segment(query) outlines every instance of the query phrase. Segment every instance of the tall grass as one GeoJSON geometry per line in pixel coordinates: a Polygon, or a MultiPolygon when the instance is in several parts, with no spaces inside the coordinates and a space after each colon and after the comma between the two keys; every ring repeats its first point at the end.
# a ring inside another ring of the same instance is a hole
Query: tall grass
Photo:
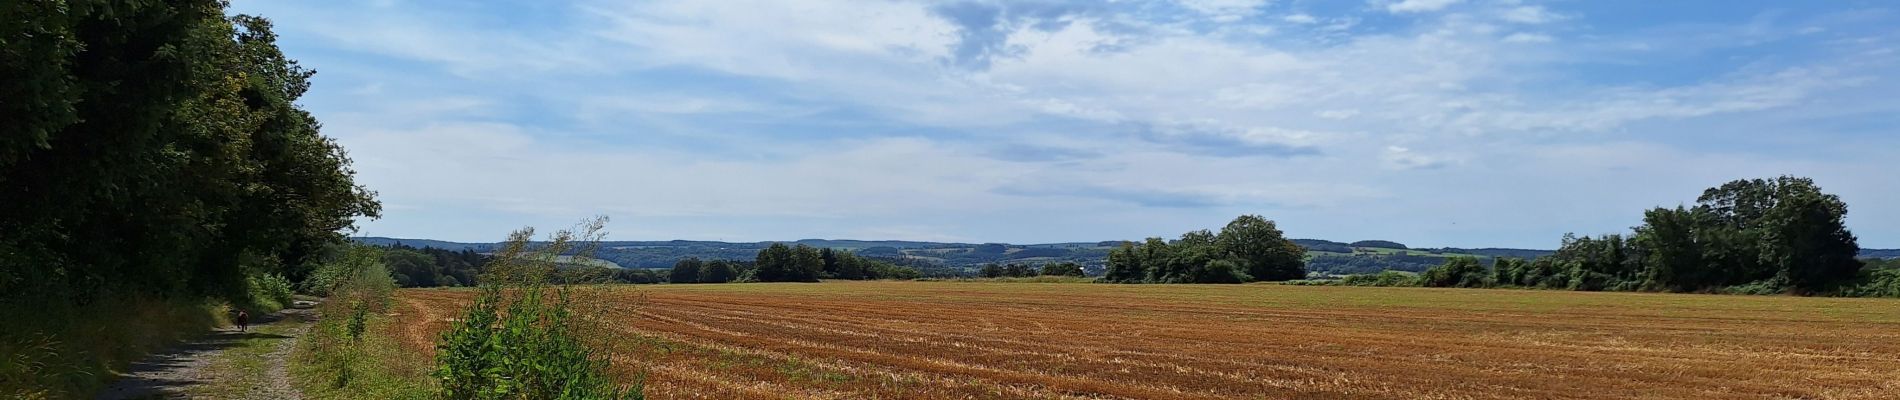
{"type": "Polygon", "coordinates": [[[329,296],[318,308],[321,317],[293,352],[293,373],[297,384],[307,396],[314,398],[339,398],[418,399],[429,398],[433,390],[428,384],[426,358],[405,351],[385,333],[395,324],[387,313],[395,283],[380,257],[380,251],[366,246],[352,247],[339,261],[320,266],[308,283],[307,290],[329,296]]]}
{"type": "Polygon", "coordinates": [[[606,221],[604,217],[586,221],[578,229],[556,232],[544,246],[531,244],[532,228],[514,232],[482,277],[481,293],[437,344],[435,378],[442,398],[462,399],[644,399],[642,379],[617,372],[610,365],[621,335],[604,324],[600,316],[624,312],[587,284],[603,282],[607,277],[577,275],[559,268],[564,259],[585,259],[597,244],[606,221]]]}
{"type": "Polygon", "coordinates": [[[0,387],[0,399],[45,399],[84,398],[103,387],[134,361],[224,323],[227,309],[222,303],[200,300],[169,300],[141,297],[119,297],[79,306],[59,304],[0,308],[0,387]]]}

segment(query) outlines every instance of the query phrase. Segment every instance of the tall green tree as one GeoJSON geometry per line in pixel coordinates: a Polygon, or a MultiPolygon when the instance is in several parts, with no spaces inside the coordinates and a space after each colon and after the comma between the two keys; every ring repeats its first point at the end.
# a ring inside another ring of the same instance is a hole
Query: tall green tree
{"type": "Polygon", "coordinates": [[[1101,280],[1113,283],[1136,283],[1141,281],[1147,274],[1143,260],[1137,252],[1135,244],[1131,242],[1123,242],[1120,247],[1110,252],[1107,258],[1105,273],[1101,280]]]}
{"type": "Polygon", "coordinates": [[[818,282],[823,266],[823,260],[818,250],[810,246],[799,244],[793,250],[792,264],[788,268],[784,281],[803,282],[818,282]]]}
{"type": "Polygon", "coordinates": [[[1793,289],[1805,292],[1820,292],[1854,277],[1864,264],[1856,258],[1860,250],[1855,236],[1843,225],[1847,207],[1837,196],[1824,193],[1807,178],[1781,177],[1776,186],[1776,204],[1763,216],[1761,254],[1764,263],[1777,273],[1776,278],[1787,283],[1793,289]]]}
{"type": "Polygon", "coordinates": [[[1242,215],[1223,227],[1217,239],[1220,247],[1227,253],[1240,259],[1248,274],[1257,280],[1275,281],[1305,278],[1305,249],[1287,239],[1274,222],[1255,215],[1242,215]]]}
{"type": "Polygon", "coordinates": [[[1427,270],[1419,276],[1419,282],[1421,286],[1434,287],[1478,288],[1490,286],[1487,276],[1491,275],[1477,258],[1465,256],[1448,257],[1443,264],[1427,270]]]}
{"type": "Polygon", "coordinates": [[[791,248],[781,243],[773,243],[758,253],[755,260],[755,279],[764,282],[773,282],[789,280],[792,276],[793,252],[791,248]]]}
{"type": "Polygon", "coordinates": [[[668,281],[672,283],[698,283],[702,274],[702,269],[706,263],[695,257],[690,257],[677,261],[669,273],[668,281]]]}
{"type": "Polygon", "coordinates": [[[296,105],[313,75],[280,53],[268,20],[247,16],[225,17],[222,1],[28,1],[0,3],[0,81],[0,173],[0,250],[0,301],[68,301],[78,303],[116,293],[242,297],[248,276],[278,272],[301,280],[312,268],[321,249],[341,241],[339,230],[349,227],[355,217],[377,215],[379,208],[371,192],[357,185],[341,148],[319,133],[316,120],[296,105]]]}
{"type": "Polygon", "coordinates": [[[723,283],[730,282],[736,278],[739,272],[737,267],[733,262],[726,260],[715,260],[707,263],[701,272],[698,282],[705,283],[723,283]]]}
{"type": "Polygon", "coordinates": [[[1700,224],[1697,213],[1679,206],[1675,209],[1657,208],[1646,212],[1643,225],[1637,228],[1633,240],[1641,244],[1645,251],[1643,256],[1646,260],[1645,286],[1656,289],[1680,291],[1694,290],[1721,284],[1720,276],[1713,273],[1704,262],[1702,245],[1697,239],[1696,226],[1700,224]]]}

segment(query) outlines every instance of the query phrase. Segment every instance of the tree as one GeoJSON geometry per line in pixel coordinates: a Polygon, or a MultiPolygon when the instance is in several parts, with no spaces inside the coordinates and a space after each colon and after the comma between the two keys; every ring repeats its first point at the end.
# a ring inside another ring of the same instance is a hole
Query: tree
{"type": "Polygon", "coordinates": [[[786,271],[787,275],[783,277],[783,281],[802,282],[818,282],[823,266],[823,260],[818,250],[810,246],[799,244],[794,248],[792,262],[786,271]]]}
{"type": "Polygon", "coordinates": [[[981,267],[978,272],[979,276],[986,278],[997,278],[1005,276],[1006,272],[1004,268],[1000,265],[995,263],[989,263],[981,267]]]}
{"type": "Polygon", "coordinates": [[[1018,263],[1010,263],[1003,267],[1003,275],[1011,277],[1028,277],[1036,275],[1034,269],[1027,265],[1018,263]]]}
{"type": "Polygon", "coordinates": [[[438,285],[437,280],[440,274],[434,259],[425,254],[416,251],[405,249],[388,249],[381,252],[381,258],[383,263],[393,274],[397,284],[403,287],[432,287],[438,285]]]}
{"type": "Polygon", "coordinates": [[[1490,274],[1477,258],[1466,256],[1448,257],[1444,264],[1430,269],[1420,275],[1420,281],[1421,286],[1434,287],[1479,288],[1489,286],[1486,277],[1490,274]]]}
{"type": "Polygon", "coordinates": [[[1255,215],[1244,215],[1235,219],[1223,228],[1217,238],[1220,248],[1226,253],[1238,258],[1248,274],[1259,280],[1273,281],[1297,279],[1305,277],[1304,259],[1305,249],[1287,240],[1274,222],[1255,215]]]}
{"type": "Polygon", "coordinates": [[[1853,278],[1863,265],[1856,257],[1860,250],[1856,237],[1843,225],[1847,206],[1835,195],[1824,193],[1808,178],[1781,177],[1776,188],[1777,204],[1763,217],[1765,232],[1762,252],[1766,263],[1778,273],[1777,277],[1786,282],[1795,289],[1805,292],[1825,291],[1833,285],[1853,278]]]}
{"type": "Polygon", "coordinates": [[[819,248],[819,256],[821,260],[821,277],[826,278],[837,278],[839,273],[840,263],[838,252],[828,247],[819,248]]]}
{"type": "Polygon", "coordinates": [[[756,257],[755,265],[756,269],[754,278],[762,282],[774,282],[790,280],[792,273],[794,258],[792,249],[782,243],[774,243],[761,250],[756,257]]]}
{"type": "Polygon", "coordinates": [[[858,280],[868,278],[865,269],[865,260],[855,254],[848,252],[838,252],[836,269],[832,273],[835,278],[842,279],[858,280]]]}
{"type": "Polygon", "coordinates": [[[1214,259],[1206,263],[1193,274],[1192,281],[1198,283],[1243,283],[1251,280],[1251,276],[1247,275],[1236,260],[1231,258],[1214,259]]]}
{"type": "Polygon", "coordinates": [[[0,42],[0,121],[0,186],[0,274],[0,303],[13,299],[80,304],[111,295],[210,296],[244,300],[247,277],[278,273],[301,281],[313,270],[323,249],[342,242],[340,233],[358,216],[376,216],[380,209],[371,192],[356,184],[342,149],[319,132],[317,120],[294,103],[308,88],[311,74],[280,53],[268,20],[242,15],[227,18],[222,3],[202,0],[163,2],[10,2],[0,6],[0,42]]]}
{"type": "Polygon", "coordinates": [[[1721,284],[1720,277],[1704,263],[1702,244],[1697,241],[1696,226],[1702,225],[1696,212],[1678,206],[1674,209],[1658,208],[1645,212],[1644,224],[1636,228],[1633,240],[1646,249],[1643,256],[1647,267],[1643,278],[1645,286],[1656,289],[1683,291],[1694,290],[1721,284]]]}
{"type": "Polygon", "coordinates": [[[672,283],[698,283],[702,274],[702,268],[705,264],[699,259],[695,257],[690,257],[681,260],[676,263],[669,273],[668,280],[672,283]]]}
{"type": "Polygon", "coordinates": [[[698,282],[705,283],[724,283],[729,282],[736,278],[738,274],[737,268],[733,262],[726,260],[715,260],[707,263],[701,270],[698,282]]]}
{"type": "Polygon", "coordinates": [[[1502,286],[1528,286],[1522,281],[1529,263],[1526,260],[1517,258],[1496,258],[1492,269],[1493,273],[1491,281],[1493,285],[1502,286]]]}
{"type": "Polygon", "coordinates": [[[1085,275],[1083,270],[1082,265],[1071,262],[1061,262],[1059,263],[1046,263],[1040,269],[1039,274],[1045,276],[1069,276],[1080,277],[1085,275]]]}
{"type": "Polygon", "coordinates": [[[1169,282],[1171,277],[1178,275],[1177,264],[1172,262],[1173,250],[1166,241],[1158,237],[1150,237],[1137,248],[1138,257],[1147,268],[1146,274],[1141,281],[1157,283],[1169,282]]]}
{"type": "Polygon", "coordinates": [[[1704,258],[1729,267],[1730,284],[1760,281],[1770,281],[1801,292],[1818,292],[1854,277],[1862,264],[1855,258],[1859,250],[1856,237],[1843,226],[1847,207],[1837,196],[1824,193],[1811,179],[1784,176],[1774,179],[1737,180],[1706,190],[1698,200],[1697,210],[1708,215],[1707,221],[1697,226],[1708,239],[1704,258]]]}
{"type": "Polygon", "coordinates": [[[1147,273],[1142,259],[1137,253],[1134,242],[1122,242],[1120,247],[1110,252],[1107,258],[1107,263],[1104,276],[1102,277],[1103,281],[1114,283],[1139,283],[1147,273]]]}

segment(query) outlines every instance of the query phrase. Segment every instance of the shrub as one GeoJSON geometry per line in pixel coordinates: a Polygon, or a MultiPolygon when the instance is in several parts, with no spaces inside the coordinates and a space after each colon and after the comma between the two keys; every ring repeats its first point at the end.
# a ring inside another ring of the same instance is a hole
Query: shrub
{"type": "Polygon", "coordinates": [[[1863,271],[1853,284],[1845,286],[1842,290],[1840,295],[1858,297],[1879,297],[1900,298],[1900,269],[1876,269],[1863,271]]]}
{"type": "MultiPolygon", "coordinates": [[[[576,242],[596,243],[605,218],[584,223],[585,230],[578,236],[571,231],[557,232],[546,247],[529,250],[530,229],[515,232],[482,278],[481,294],[438,342],[435,375],[440,388],[440,397],[460,399],[643,399],[642,387],[637,379],[632,386],[619,386],[610,374],[609,331],[586,315],[600,315],[590,308],[606,304],[583,297],[572,281],[553,286],[548,280],[557,273],[554,259],[574,248],[576,242]]],[[[591,251],[591,244],[578,250],[581,255],[591,251]]]]}
{"type": "Polygon", "coordinates": [[[1730,286],[1722,289],[1720,292],[1730,294],[1755,295],[1771,295],[1782,294],[1786,292],[1785,285],[1775,280],[1770,279],[1753,282],[1747,284],[1730,286]]]}
{"type": "Polygon", "coordinates": [[[1445,287],[1476,288],[1489,286],[1488,278],[1491,273],[1474,257],[1461,257],[1449,257],[1445,262],[1439,266],[1429,269],[1420,275],[1419,282],[1420,286],[1435,287],[1445,287]]]}
{"type": "Polygon", "coordinates": [[[1419,278],[1415,275],[1397,271],[1383,271],[1376,274],[1361,274],[1347,275],[1338,281],[1338,285],[1355,286],[1399,287],[1410,286],[1419,286],[1419,278]]]}
{"type": "Polygon", "coordinates": [[[246,308],[258,312],[272,312],[289,306],[292,301],[292,284],[282,275],[272,273],[249,277],[247,281],[247,296],[250,303],[246,308]]]}

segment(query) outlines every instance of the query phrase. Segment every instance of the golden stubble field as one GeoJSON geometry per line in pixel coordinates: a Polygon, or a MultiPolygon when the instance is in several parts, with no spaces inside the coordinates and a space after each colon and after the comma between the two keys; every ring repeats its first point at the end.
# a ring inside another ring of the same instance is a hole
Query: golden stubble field
{"type": "MultiPolygon", "coordinates": [[[[1900,399],[1900,300],[1541,291],[1236,285],[1128,285],[936,282],[829,282],[818,284],[649,285],[609,291],[622,311],[608,315],[633,343],[620,365],[646,365],[649,395],[658,399],[938,399],[1047,398],[1233,399],[1294,398],[1513,399],[1542,398],[1629,399],[1900,399]]],[[[418,322],[397,333],[421,354],[474,293],[464,290],[402,290],[396,312],[418,322]]]]}

